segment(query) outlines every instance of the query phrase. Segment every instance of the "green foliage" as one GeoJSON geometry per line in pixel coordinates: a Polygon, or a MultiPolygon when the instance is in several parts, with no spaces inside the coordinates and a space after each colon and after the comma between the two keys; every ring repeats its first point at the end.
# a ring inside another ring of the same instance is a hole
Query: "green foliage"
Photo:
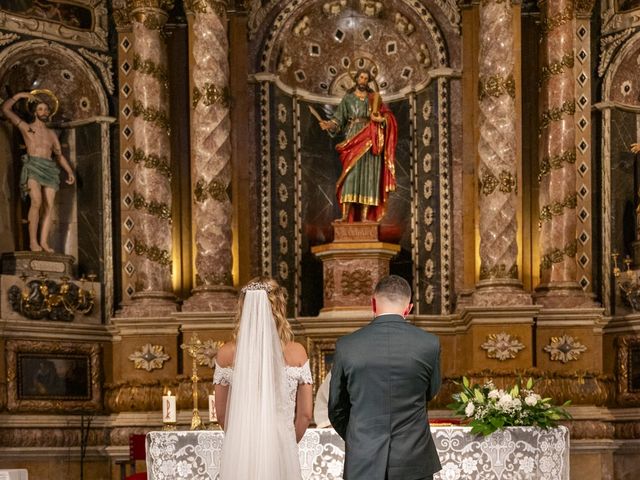
{"type": "Polygon", "coordinates": [[[565,402],[562,406],[555,406],[551,404],[551,398],[542,398],[533,391],[534,382],[532,378],[527,379],[526,386],[522,388],[519,380],[512,388],[505,390],[497,389],[492,382],[488,382],[481,386],[477,385],[471,385],[467,378],[463,377],[461,384],[456,382],[462,389],[453,395],[453,402],[447,406],[456,413],[464,417],[472,428],[471,433],[476,434],[488,435],[499,429],[512,426],[534,426],[546,429],[557,426],[558,421],[572,418],[565,408],[570,405],[570,401],[565,402]]]}

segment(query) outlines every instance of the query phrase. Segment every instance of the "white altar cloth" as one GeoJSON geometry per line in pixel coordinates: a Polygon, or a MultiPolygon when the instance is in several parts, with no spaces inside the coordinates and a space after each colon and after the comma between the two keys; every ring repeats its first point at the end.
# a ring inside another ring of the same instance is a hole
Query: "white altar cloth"
{"type": "MultiPolygon", "coordinates": [[[[476,479],[481,480],[569,480],[569,434],[566,427],[544,430],[531,427],[515,427],[496,432],[488,437],[471,436],[469,427],[430,427],[443,469],[434,476],[434,480],[476,479]]],[[[154,431],[146,435],[146,455],[148,480],[218,480],[219,462],[224,433],[220,431],[154,431]]],[[[298,446],[303,480],[341,480],[344,457],[344,443],[333,429],[309,429],[298,446]]]]}

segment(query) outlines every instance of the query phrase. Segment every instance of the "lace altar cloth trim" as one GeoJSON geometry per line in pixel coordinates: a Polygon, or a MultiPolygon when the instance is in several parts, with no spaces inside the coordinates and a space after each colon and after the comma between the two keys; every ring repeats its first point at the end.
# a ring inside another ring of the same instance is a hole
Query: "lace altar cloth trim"
{"type": "MultiPolygon", "coordinates": [[[[438,474],[434,475],[434,480],[476,479],[481,480],[569,480],[569,435],[566,427],[544,430],[531,427],[514,427],[497,432],[486,438],[471,436],[467,427],[432,427],[432,433],[443,468],[438,474]]],[[[219,462],[223,439],[223,431],[157,431],[146,434],[148,480],[218,480],[219,462]]],[[[344,443],[333,429],[309,429],[299,444],[299,455],[303,480],[341,480],[344,457],[344,443]]]]}

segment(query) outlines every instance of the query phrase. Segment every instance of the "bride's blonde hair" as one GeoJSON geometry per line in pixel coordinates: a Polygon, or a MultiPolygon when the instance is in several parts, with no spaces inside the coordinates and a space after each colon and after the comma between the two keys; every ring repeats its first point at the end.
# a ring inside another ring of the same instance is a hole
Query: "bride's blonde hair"
{"type": "Polygon", "coordinates": [[[273,279],[269,277],[256,277],[249,281],[246,286],[242,289],[238,299],[238,306],[235,318],[235,327],[233,333],[233,340],[236,341],[239,330],[241,316],[244,303],[246,289],[264,289],[267,293],[271,306],[273,317],[280,340],[283,346],[294,340],[294,336],[290,324],[287,319],[286,314],[287,305],[286,300],[286,291],[273,279]]]}

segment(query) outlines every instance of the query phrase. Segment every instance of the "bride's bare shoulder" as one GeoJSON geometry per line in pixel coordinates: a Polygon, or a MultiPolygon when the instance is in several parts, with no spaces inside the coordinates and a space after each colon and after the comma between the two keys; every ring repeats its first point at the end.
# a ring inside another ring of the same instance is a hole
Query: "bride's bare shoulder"
{"type": "Polygon", "coordinates": [[[297,342],[292,341],[286,344],[284,348],[285,360],[287,365],[292,366],[302,366],[308,359],[306,351],[303,345],[297,342]]]}
{"type": "Polygon", "coordinates": [[[224,367],[228,367],[232,365],[234,359],[236,346],[234,341],[229,341],[222,346],[218,351],[216,356],[216,360],[219,366],[224,367]]]}

